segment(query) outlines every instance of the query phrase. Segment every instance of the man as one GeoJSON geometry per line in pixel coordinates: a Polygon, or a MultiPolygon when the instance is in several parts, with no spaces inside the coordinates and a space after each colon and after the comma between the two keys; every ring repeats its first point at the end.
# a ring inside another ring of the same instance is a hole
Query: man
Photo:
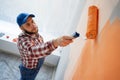
{"type": "Polygon", "coordinates": [[[50,40],[52,41],[44,42],[42,37],[38,32],[38,27],[32,18],[36,16],[33,14],[24,13],[20,13],[17,17],[17,23],[22,31],[23,32],[19,35],[17,45],[21,56],[21,60],[22,62],[19,67],[20,68],[21,76],[21,80],[35,80],[36,77],[38,72],[42,65],[46,56],[51,54],[52,50],[53,51],[59,46],[63,47],[69,45],[72,41],[73,43],[73,37],[71,36],[63,36],[56,39],[50,40]]]}

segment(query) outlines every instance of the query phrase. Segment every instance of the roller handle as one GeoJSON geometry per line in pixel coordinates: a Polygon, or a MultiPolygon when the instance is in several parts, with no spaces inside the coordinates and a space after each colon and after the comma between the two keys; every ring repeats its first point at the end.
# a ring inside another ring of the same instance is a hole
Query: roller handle
{"type": "Polygon", "coordinates": [[[75,32],[71,35],[75,38],[76,38],[80,36],[81,35],[77,32],[75,32]]]}

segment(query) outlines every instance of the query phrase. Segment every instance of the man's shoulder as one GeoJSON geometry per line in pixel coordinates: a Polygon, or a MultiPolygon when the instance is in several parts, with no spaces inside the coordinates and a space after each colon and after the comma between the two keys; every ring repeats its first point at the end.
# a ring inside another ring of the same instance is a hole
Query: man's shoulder
{"type": "Polygon", "coordinates": [[[26,34],[22,32],[22,33],[19,34],[18,37],[26,37],[30,36],[26,34]]]}
{"type": "Polygon", "coordinates": [[[30,36],[24,33],[20,33],[18,36],[18,39],[21,40],[26,40],[24,39],[28,40],[30,37],[30,36]]]}

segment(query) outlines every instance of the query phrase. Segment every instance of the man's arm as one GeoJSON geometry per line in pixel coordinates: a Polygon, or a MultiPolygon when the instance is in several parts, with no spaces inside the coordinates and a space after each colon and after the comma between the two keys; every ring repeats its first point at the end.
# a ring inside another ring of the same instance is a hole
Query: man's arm
{"type": "Polygon", "coordinates": [[[63,47],[69,45],[72,41],[73,37],[69,36],[64,36],[60,37],[51,41],[49,41],[45,43],[41,43],[36,45],[35,43],[35,45],[28,39],[24,40],[23,38],[22,41],[18,41],[22,43],[19,44],[19,49],[23,51],[21,52],[28,56],[30,56],[34,58],[39,58],[44,57],[51,54],[52,50],[53,51],[59,46],[63,47]],[[21,48],[23,49],[20,49],[21,48]]]}

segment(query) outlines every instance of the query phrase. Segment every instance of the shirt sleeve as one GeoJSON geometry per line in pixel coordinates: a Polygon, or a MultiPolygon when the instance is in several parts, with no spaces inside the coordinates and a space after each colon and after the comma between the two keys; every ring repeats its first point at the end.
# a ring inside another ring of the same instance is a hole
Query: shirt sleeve
{"type": "Polygon", "coordinates": [[[35,44],[31,42],[31,41],[27,39],[27,40],[22,41],[21,45],[18,46],[21,46],[22,49],[21,49],[24,54],[25,52],[25,55],[33,58],[39,58],[44,57],[51,54],[51,52],[55,50],[57,47],[56,48],[53,44],[53,40],[49,41],[45,43],[35,44]]]}

